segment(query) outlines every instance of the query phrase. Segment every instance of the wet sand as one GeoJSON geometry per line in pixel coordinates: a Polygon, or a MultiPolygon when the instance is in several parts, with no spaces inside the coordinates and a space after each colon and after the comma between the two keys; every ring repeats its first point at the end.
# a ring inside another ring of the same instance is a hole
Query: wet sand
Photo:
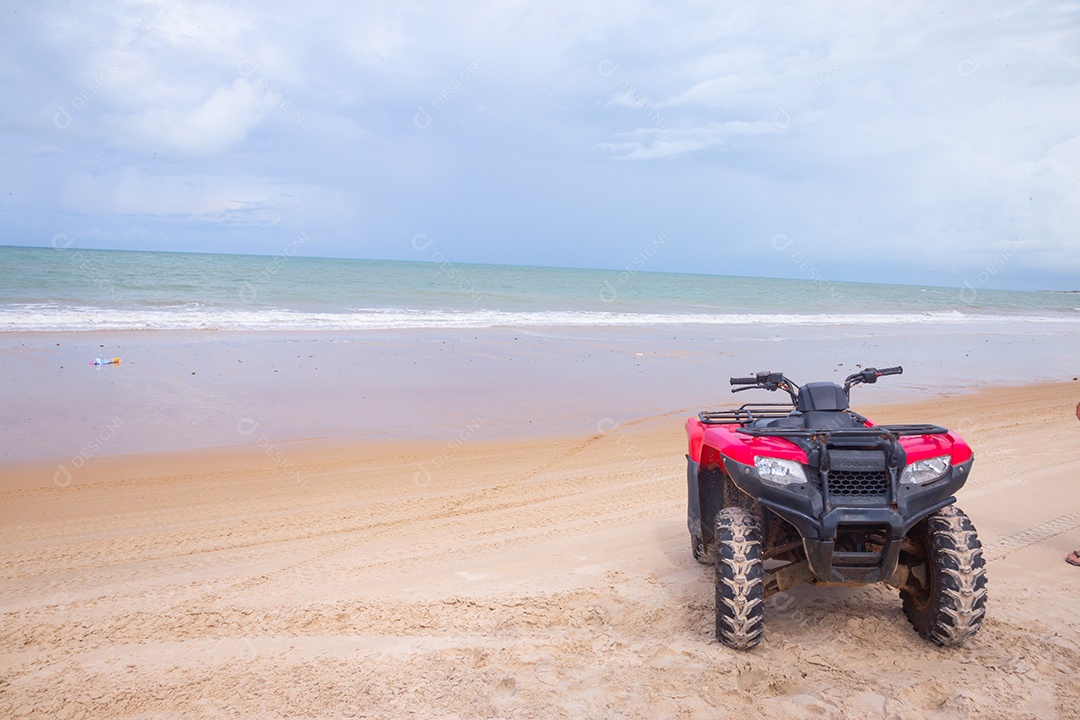
{"type": "MultiPolygon", "coordinates": [[[[1080,326],[1064,324],[1021,327],[992,323],[972,326],[583,328],[546,331],[520,329],[391,331],[361,333],[115,332],[0,334],[0,438],[0,464],[33,460],[65,461],[69,467],[81,457],[242,446],[261,436],[275,442],[332,438],[362,442],[425,440],[446,442],[464,432],[486,440],[591,434],[608,421],[624,422],[673,411],[689,412],[732,401],[728,379],[762,370],[783,370],[796,382],[841,379],[861,366],[905,366],[905,374],[857,391],[853,401],[864,404],[920,399],[983,387],[1069,380],[1080,373],[1080,326]],[[121,365],[97,367],[88,364],[98,356],[121,358],[121,365]]],[[[737,399],[766,399],[765,393],[743,393],[737,399]]]]}
{"type": "Polygon", "coordinates": [[[1074,612],[1080,573],[1061,559],[1080,544],[1080,426],[1075,413],[1080,381],[1048,385],[1000,388],[871,408],[866,396],[886,388],[865,388],[857,407],[881,422],[930,421],[957,428],[977,452],[972,480],[959,496],[987,548],[990,599],[984,631],[962,648],[942,650],[915,637],[891,588],[798,588],[766,609],[766,640],[750,654],[725,649],[713,639],[712,575],[691,557],[685,522],[685,444],[680,407],[644,414],[612,427],[540,437],[491,438],[463,426],[419,441],[332,439],[285,442],[271,436],[271,425],[233,427],[234,447],[160,454],[89,453],[77,469],[66,445],[57,458],[0,467],[0,717],[115,718],[337,717],[563,718],[1068,718],[1080,716],[1080,622],[1074,612]]]}

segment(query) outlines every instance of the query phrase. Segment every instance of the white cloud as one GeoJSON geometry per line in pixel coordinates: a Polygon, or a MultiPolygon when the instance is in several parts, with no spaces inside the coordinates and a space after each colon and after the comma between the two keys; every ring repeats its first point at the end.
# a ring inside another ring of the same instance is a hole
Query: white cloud
{"type": "Polygon", "coordinates": [[[719,77],[707,78],[696,83],[690,88],[665,101],[663,105],[668,107],[689,106],[716,107],[728,107],[737,102],[741,102],[742,94],[749,90],[761,88],[764,84],[759,80],[750,80],[741,74],[726,74],[719,77]]]}
{"type": "Polygon", "coordinates": [[[736,121],[713,123],[700,127],[664,129],[660,128],[643,129],[619,135],[626,140],[601,143],[599,147],[610,152],[613,157],[626,160],[649,160],[676,157],[711,148],[728,146],[737,138],[780,133],[775,124],[763,121],[736,121]]]}
{"type": "Polygon", "coordinates": [[[123,116],[108,116],[102,119],[110,134],[110,143],[117,148],[189,153],[208,155],[219,153],[241,142],[251,128],[260,122],[270,109],[270,102],[248,79],[238,78],[229,85],[216,88],[201,103],[185,104],[162,102],[140,113],[123,116]]]}

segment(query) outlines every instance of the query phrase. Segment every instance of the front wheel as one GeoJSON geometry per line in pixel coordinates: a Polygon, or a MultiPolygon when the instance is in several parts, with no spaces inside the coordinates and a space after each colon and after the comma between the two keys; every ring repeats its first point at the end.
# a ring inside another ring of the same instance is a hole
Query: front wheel
{"type": "Polygon", "coordinates": [[[720,642],[735,649],[747,650],[757,645],[762,640],[764,611],[763,555],[759,529],[753,516],[743,508],[729,507],[717,513],[715,539],[716,579],[715,597],[716,637],[720,642]]]}
{"type": "Polygon", "coordinates": [[[909,570],[912,578],[900,593],[905,614],[915,629],[922,637],[942,646],[955,646],[976,634],[982,625],[987,597],[985,563],[975,528],[965,514],[954,506],[947,506],[932,514],[915,526],[909,536],[919,550],[910,558],[909,570]]]}

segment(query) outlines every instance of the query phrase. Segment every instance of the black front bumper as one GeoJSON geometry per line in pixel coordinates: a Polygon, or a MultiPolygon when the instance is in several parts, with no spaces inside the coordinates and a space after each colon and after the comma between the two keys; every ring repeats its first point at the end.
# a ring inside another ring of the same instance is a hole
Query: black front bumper
{"type": "Polygon", "coordinates": [[[795,527],[801,536],[810,571],[818,581],[834,583],[871,583],[890,579],[896,570],[902,541],[913,526],[938,509],[955,501],[954,494],[967,480],[974,459],[951,467],[944,477],[926,485],[899,484],[894,472],[886,495],[871,497],[827,496],[819,482],[782,486],[763,480],[755,467],[724,458],[724,467],[701,468],[688,457],[688,525],[691,535],[701,539],[706,549],[712,548],[716,513],[725,505],[723,490],[726,476],[736,488],[795,527]],[[846,552],[837,549],[837,537],[850,530],[872,528],[884,535],[885,541],[880,553],[846,552]]]}
{"type": "Polygon", "coordinates": [[[810,571],[819,581],[835,583],[869,583],[887,580],[895,573],[902,540],[913,526],[938,509],[955,501],[954,493],[966,482],[973,460],[950,467],[944,477],[925,485],[900,484],[894,472],[885,495],[873,497],[828,495],[817,482],[781,486],[762,479],[755,468],[724,457],[724,468],[734,485],[795,527],[802,536],[810,571]],[[873,528],[884,533],[885,542],[881,552],[842,552],[835,547],[838,535],[848,530],[873,528]]]}

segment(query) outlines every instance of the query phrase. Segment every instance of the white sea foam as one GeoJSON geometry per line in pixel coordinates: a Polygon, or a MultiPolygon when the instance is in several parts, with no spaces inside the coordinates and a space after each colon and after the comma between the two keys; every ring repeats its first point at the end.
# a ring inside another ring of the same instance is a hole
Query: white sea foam
{"type": "Polygon", "coordinates": [[[344,312],[302,312],[282,309],[226,310],[186,307],[169,310],[153,309],[130,309],[105,312],[95,307],[65,307],[54,305],[23,305],[0,308],[0,332],[29,332],[147,330],[336,331],[357,330],[524,328],[707,326],[801,326],[948,325],[1018,323],[1080,323],[1080,317],[1055,316],[970,314],[956,311],[916,313],[757,314],[747,313],[633,313],[582,311],[546,311],[534,312],[491,310],[456,311],[395,309],[360,309],[344,312]]]}

